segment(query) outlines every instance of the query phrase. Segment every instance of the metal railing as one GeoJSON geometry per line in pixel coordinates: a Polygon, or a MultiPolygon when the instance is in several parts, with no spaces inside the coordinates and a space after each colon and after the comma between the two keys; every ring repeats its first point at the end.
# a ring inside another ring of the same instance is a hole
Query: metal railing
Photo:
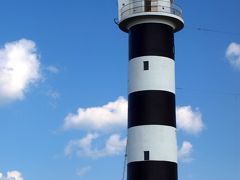
{"type": "Polygon", "coordinates": [[[142,0],[138,0],[140,1],[135,1],[131,3],[124,5],[123,6],[121,10],[121,16],[120,18],[121,20],[126,18],[132,15],[140,13],[147,12],[163,13],[172,14],[177,16],[182,17],[182,9],[178,6],[175,4],[170,3],[172,2],[162,0],[150,1],[150,4],[145,4],[146,1],[142,0]]]}

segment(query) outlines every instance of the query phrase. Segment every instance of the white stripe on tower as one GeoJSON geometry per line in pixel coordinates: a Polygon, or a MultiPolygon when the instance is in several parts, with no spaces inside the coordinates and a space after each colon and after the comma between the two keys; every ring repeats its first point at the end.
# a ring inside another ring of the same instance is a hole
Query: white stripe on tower
{"type": "Polygon", "coordinates": [[[184,27],[180,9],[175,6],[173,8],[172,0],[165,1],[149,0],[119,0],[119,27],[124,31],[129,33],[129,68],[128,101],[128,139],[127,152],[128,172],[127,176],[128,180],[177,180],[177,153],[176,130],[175,103],[175,73],[174,50],[174,33],[184,27]]]}
{"type": "Polygon", "coordinates": [[[128,92],[130,93],[138,91],[149,90],[161,90],[170,92],[175,93],[175,62],[171,59],[166,57],[156,56],[143,56],[132,59],[129,63],[129,77],[128,92]],[[149,70],[144,70],[144,62],[146,66],[148,65],[149,70]]]}
{"type": "Polygon", "coordinates": [[[176,149],[177,151],[176,142],[176,129],[173,127],[158,125],[145,125],[143,126],[138,126],[130,128],[129,127],[128,134],[128,139],[129,143],[127,152],[128,156],[128,163],[139,161],[144,161],[144,153],[142,152],[149,151],[149,160],[156,161],[167,161],[177,163],[177,158],[176,149]],[[135,142],[133,143],[130,142],[135,142]]]}

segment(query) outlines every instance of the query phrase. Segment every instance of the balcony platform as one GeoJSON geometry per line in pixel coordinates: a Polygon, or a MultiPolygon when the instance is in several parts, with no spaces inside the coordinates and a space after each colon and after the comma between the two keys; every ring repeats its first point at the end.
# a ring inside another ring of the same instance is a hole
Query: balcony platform
{"type": "Polygon", "coordinates": [[[173,27],[174,32],[176,32],[180,30],[184,27],[184,22],[182,16],[182,11],[180,7],[168,1],[162,1],[164,0],[157,1],[153,1],[149,4],[145,4],[145,0],[141,0],[139,1],[135,1],[131,3],[122,5],[122,7],[119,11],[119,18],[118,20],[120,29],[126,32],[128,32],[130,27],[137,24],[142,23],[162,23],[167,24],[173,27]]]}

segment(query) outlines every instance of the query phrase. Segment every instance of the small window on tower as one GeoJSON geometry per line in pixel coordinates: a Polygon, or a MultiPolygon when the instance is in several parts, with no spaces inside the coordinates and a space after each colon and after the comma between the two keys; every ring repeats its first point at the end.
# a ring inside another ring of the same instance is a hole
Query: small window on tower
{"type": "Polygon", "coordinates": [[[142,68],[145,70],[149,70],[149,61],[144,61],[143,64],[144,67],[142,68]]]}
{"type": "Polygon", "coordinates": [[[144,160],[146,161],[150,159],[150,152],[148,151],[144,151],[144,160]]]}

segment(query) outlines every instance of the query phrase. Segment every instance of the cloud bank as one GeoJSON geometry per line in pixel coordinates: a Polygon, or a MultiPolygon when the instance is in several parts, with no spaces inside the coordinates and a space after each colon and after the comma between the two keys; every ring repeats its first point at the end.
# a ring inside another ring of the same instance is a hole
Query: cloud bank
{"type": "Polygon", "coordinates": [[[64,121],[64,129],[70,129],[91,130],[98,130],[102,131],[109,130],[116,127],[126,127],[127,123],[127,100],[122,97],[119,97],[116,101],[107,103],[108,104],[99,107],[79,108],[76,114],[69,113],[66,117],[64,121]]]}
{"type": "Polygon", "coordinates": [[[65,149],[65,155],[68,156],[75,154],[79,157],[87,157],[95,159],[98,158],[104,157],[117,155],[122,153],[123,152],[124,152],[126,144],[126,138],[121,139],[120,135],[118,134],[113,134],[106,140],[105,145],[102,149],[97,148],[99,147],[94,147],[93,142],[99,138],[99,135],[95,133],[93,134],[90,133],[81,139],[77,140],[71,140],[68,144],[65,149]]]}
{"type": "Polygon", "coordinates": [[[194,159],[192,157],[193,147],[191,143],[187,141],[184,141],[181,147],[178,151],[178,159],[183,162],[190,162],[194,159]]]}
{"type": "Polygon", "coordinates": [[[204,128],[204,124],[202,118],[201,112],[198,110],[196,110],[194,111],[191,106],[183,106],[181,107],[177,107],[176,109],[176,113],[177,125],[178,129],[179,129],[191,134],[196,134],[200,133],[203,129],[204,128]]]}
{"type": "Polygon", "coordinates": [[[239,70],[240,70],[240,44],[238,44],[234,42],[233,42],[231,43],[230,43],[227,49],[225,54],[228,61],[233,67],[239,70]]]}
{"type": "Polygon", "coordinates": [[[4,176],[0,171],[0,180],[24,180],[24,179],[21,172],[14,170],[15,171],[11,171],[7,172],[7,176],[4,176]]]}
{"type": "Polygon", "coordinates": [[[41,79],[40,68],[40,63],[38,53],[37,55],[36,45],[33,41],[25,39],[21,39],[21,40],[13,42],[6,43],[3,48],[0,49],[0,104],[6,103],[17,100],[20,100],[24,98],[26,92],[30,85],[35,83],[41,79]]]}

